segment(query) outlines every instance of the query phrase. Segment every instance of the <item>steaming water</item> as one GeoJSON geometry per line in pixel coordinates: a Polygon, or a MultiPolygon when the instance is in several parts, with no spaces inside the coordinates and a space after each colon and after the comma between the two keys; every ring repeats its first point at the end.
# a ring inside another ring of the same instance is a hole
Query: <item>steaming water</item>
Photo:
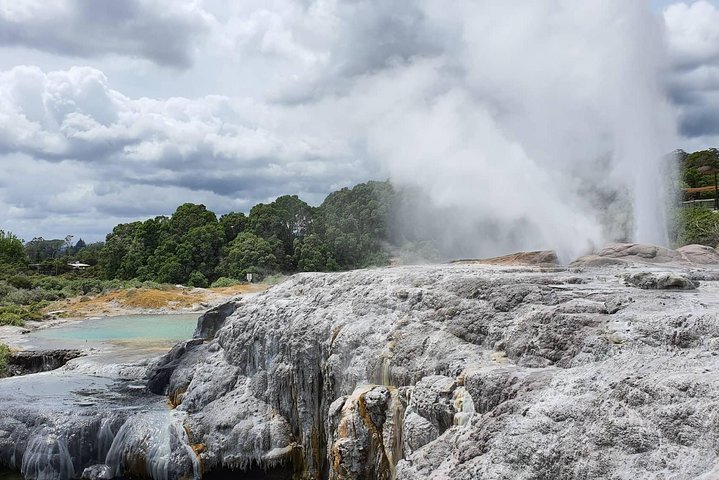
{"type": "Polygon", "coordinates": [[[422,2],[422,14],[440,31],[462,32],[438,47],[442,53],[429,58],[418,56],[405,64],[364,78],[366,95],[358,94],[355,99],[371,125],[367,143],[371,154],[385,163],[393,182],[422,190],[431,200],[430,208],[420,204],[412,229],[426,228],[447,256],[491,256],[520,250],[555,249],[565,261],[616,240],[665,244],[668,170],[662,167],[663,158],[676,148],[676,122],[663,81],[666,62],[661,20],[649,10],[648,2],[619,0],[502,0],[422,2]]]}

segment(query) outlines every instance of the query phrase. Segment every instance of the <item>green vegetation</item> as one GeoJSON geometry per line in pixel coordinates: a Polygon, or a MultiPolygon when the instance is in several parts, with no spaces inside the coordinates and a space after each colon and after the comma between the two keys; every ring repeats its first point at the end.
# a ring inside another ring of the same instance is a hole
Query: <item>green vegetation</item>
{"type": "Polygon", "coordinates": [[[676,245],[699,244],[715,247],[719,246],[719,212],[704,208],[686,208],[679,210],[678,215],[677,222],[679,226],[676,241],[676,245]]]}
{"type": "MultiPolygon", "coordinates": [[[[681,151],[677,152],[680,165],[680,173],[681,183],[684,190],[684,200],[714,199],[714,210],[719,210],[719,200],[717,178],[719,174],[719,150],[715,148],[689,153],[681,151]],[[702,189],[697,191],[690,189],[702,189]]],[[[675,215],[676,223],[672,237],[676,246],[691,244],[701,244],[715,247],[719,246],[719,212],[704,208],[690,206],[680,209],[675,215]]]]}
{"type": "Polygon", "coordinates": [[[10,350],[8,346],[4,344],[0,343],[0,378],[7,375],[7,370],[8,358],[10,354],[10,350]]]}
{"type": "Polygon", "coordinates": [[[146,221],[117,225],[109,235],[98,255],[100,274],[106,279],[152,281],[205,287],[216,283],[220,278],[245,279],[250,272],[257,280],[273,274],[301,271],[329,271],[388,264],[388,257],[382,246],[388,242],[387,219],[395,194],[389,182],[370,182],[330,194],[321,206],[313,208],[296,196],[283,196],[268,204],[257,204],[247,214],[232,212],[218,218],[203,205],[182,204],[171,217],[157,217],[146,221]]]}
{"type": "Polygon", "coordinates": [[[686,199],[715,198],[715,209],[718,207],[716,203],[719,199],[716,194],[717,184],[717,176],[719,173],[719,150],[715,148],[689,153],[679,150],[677,154],[680,165],[682,187],[690,189],[712,186],[716,188],[701,192],[693,192],[684,195],[686,199]]]}
{"type": "Polygon", "coordinates": [[[219,287],[244,284],[247,274],[253,274],[253,281],[277,282],[284,274],[300,271],[332,271],[387,264],[389,259],[386,249],[390,243],[387,219],[397,196],[389,182],[368,182],[332,193],[319,207],[311,207],[296,196],[281,196],[271,203],[255,205],[248,214],[232,212],[219,217],[203,205],[184,203],[169,217],[162,216],[115,226],[104,242],[87,244],[81,239],[73,244],[71,234],[64,239],[47,239],[37,237],[26,243],[9,233],[0,231],[0,325],[22,325],[25,321],[42,318],[41,311],[49,302],[80,295],[87,295],[134,287],[159,288],[168,284],[182,284],[194,287],[219,287]],[[73,261],[89,265],[78,270],[70,266],[73,261]]]}

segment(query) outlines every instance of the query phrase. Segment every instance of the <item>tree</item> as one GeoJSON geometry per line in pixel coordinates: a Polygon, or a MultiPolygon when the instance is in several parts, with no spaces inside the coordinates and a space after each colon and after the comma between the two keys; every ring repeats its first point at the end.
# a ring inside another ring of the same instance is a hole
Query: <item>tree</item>
{"type": "Polygon", "coordinates": [[[705,175],[713,175],[714,186],[715,188],[714,209],[719,211],[719,185],[718,181],[719,167],[719,150],[716,148],[712,148],[707,150],[691,153],[686,159],[687,166],[694,169],[699,173],[705,175]]]}
{"type": "Polygon", "coordinates": [[[294,262],[294,241],[303,237],[308,233],[313,223],[314,211],[310,206],[296,196],[281,196],[269,204],[258,204],[251,209],[248,219],[248,229],[258,236],[268,240],[274,238],[278,240],[280,248],[275,251],[275,255],[280,263],[280,266],[286,270],[294,270],[296,266],[294,262]]]}
{"type": "Polygon", "coordinates": [[[187,233],[193,228],[217,222],[216,214],[206,209],[205,205],[199,204],[185,203],[177,208],[171,217],[168,224],[169,234],[179,236],[187,233]]]}
{"type": "Polygon", "coordinates": [[[85,242],[81,237],[76,243],[73,248],[74,255],[75,254],[76,254],[86,247],[87,246],[85,242]]]}
{"type": "Polygon", "coordinates": [[[68,255],[69,257],[72,251],[73,245],[72,241],[74,237],[74,235],[67,235],[64,240],[65,249],[67,257],[68,255]]]}
{"type": "Polygon", "coordinates": [[[277,271],[279,266],[274,251],[272,244],[266,240],[250,232],[243,232],[234,239],[226,248],[225,253],[220,269],[221,273],[225,276],[233,278],[242,278],[248,273],[264,275],[277,271]]]}
{"type": "Polygon", "coordinates": [[[228,243],[235,239],[237,235],[246,229],[248,221],[244,213],[231,212],[221,216],[219,222],[223,229],[226,243],[228,243]]]}
{"type": "Polygon", "coordinates": [[[10,232],[6,232],[0,229],[0,265],[16,267],[26,263],[27,260],[22,240],[10,232]]]}
{"type": "Polygon", "coordinates": [[[338,266],[331,254],[327,245],[321,239],[317,234],[311,234],[301,239],[295,239],[295,260],[298,270],[307,272],[312,271],[333,271],[338,270],[338,266]]]}
{"type": "Polygon", "coordinates": [[[387,263],[388,259],[381,245],[389,240],[387,220],[394,197],[392,186],[387,182],[368,182],[349,189],[345,188],[330,194],[319,208],[317,230],[329,248],[332,256],[337,262],[340,268],[349,269],[387,263]]]}

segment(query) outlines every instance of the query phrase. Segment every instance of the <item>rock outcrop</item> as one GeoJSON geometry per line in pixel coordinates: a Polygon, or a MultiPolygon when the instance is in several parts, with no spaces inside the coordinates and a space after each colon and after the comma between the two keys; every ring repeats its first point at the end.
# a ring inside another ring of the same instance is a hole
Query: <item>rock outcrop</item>
{"type": "Polygon", "coordinates": [[[642,264],[689,266],[694,265],[719,265],[719,253],[713,248],[702,245],[689,245],[673,250],[664,247],[648,244],[626,243],[615,243],[592,254],[581,257],[573,262],[572,266],[598,267],[615,265],[642,264]]]}
{"type": "MultiPolygon", "coordinates": [[[[719,472],[719,286],[716,271],[705,265],[672,263],[671,269],[654,265],[571,269],[462,264],[365,270],[332,274],[300,274],[237,306],[215,334],[183,343],[150,369],[152,390],[166,393],[171,401],[126,386],[127,396],[115,386],[96,386],[84,376],[96,405],[82,408],[80,401],[40,410],[13,392],[16,384],[4,383],[0,389],[0,464],[24,469],[30,479],[42,454],[53,457],[53,478],[147,476],[160,480],[200,477],[316,480],[393,479],[567,479],[718,478],[719,472]],[[684,289],[671,278],[687,280],[684,289]],[[676,276],[662,280],[663,270],[676,276]],[[636,275],[637,286],[624,276],[636,275]]],[[[38,386],[17,379],[11,380],[33,391],[38,386]]]]}
{"type": "Polygon", "coordinates": [[[224,303],[209,310],[199,317],[196,329],[193,336],[196,339],[211,340],[223,325],[227,317],[234,313],[240,301],[239,300],[224,303]]]}
{"type": "Polygon", "coordinates": [[[698,290],[645,290],[626,285],[613,271],[595,270],[583,274],[469,265],[453,265],[357,271],[338,274],[301,274],[239,307],[213,339],[180,359],[167,387],[181,411],[186,412],[190,443],[205,446],[199,456],[205,472],[281,467],[298,479],[628,478],[710,478],[717,464],[719,395],[719,328],[716,287],[702,283],[698,290]]]}
{"type": "Polygon", "coordinates": [[[61,350],[19,351],[14,351],[9,355],[6,370],[8,376],[26,375],[29,374],[54,370],[63,366],[69,361],[83,355],[83,351],[71,349],[59,349],[61,350]]]}

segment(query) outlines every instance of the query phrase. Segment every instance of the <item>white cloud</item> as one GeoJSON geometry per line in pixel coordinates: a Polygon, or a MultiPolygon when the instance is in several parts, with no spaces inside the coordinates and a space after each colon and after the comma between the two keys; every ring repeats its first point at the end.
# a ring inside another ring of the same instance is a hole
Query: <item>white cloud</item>
{"type": "Polygon", "coordinates": [[[719,61],[719,20],[719,10],[712,4],[704,0],[700,0],[688,4],[683,2],[668,6],[663,12],[668,34],[668,42],[674,63],[682,68],[694,68],[701,64],[712,63],[719,61]]]}

